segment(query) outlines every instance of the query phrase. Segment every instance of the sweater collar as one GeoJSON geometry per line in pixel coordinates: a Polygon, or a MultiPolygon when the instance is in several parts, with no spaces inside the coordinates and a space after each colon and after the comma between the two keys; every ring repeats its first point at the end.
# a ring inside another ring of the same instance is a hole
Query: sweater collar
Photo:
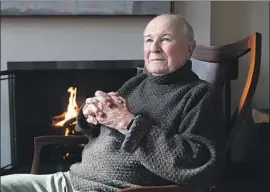
{"type": "Polygon", "coordinates": [[[148,77],[150,81],[155,83],[158,84],[171,84],[183,82],[188,82],[199,78],[197,76],[192,70],[192,64],[191,60],[188,60],[187,63],[175,71],[171,73],[165,75],[159,76],[155,76],[151,74],[148,74],[148,77]]]}

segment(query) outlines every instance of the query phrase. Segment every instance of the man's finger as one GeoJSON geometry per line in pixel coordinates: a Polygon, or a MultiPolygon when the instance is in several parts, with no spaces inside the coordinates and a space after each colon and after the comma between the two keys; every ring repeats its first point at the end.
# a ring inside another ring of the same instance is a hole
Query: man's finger
{"type": "Polygon", "coordinates": [[[94,97],[90,97],[92,98],[87,98],[85,102],[87,104],[94,104],[98,106],[99,101],[94,97]]]}
{"type": "Polygon", "coordinates": [[[107,95],[108,94],[102,91],[98,90],[95,92],[95,95],[96,97],[101,96],[106,97],[107,95]]]}
{"type": "Polygon", "coordinates": [[[112,100],[113,99],[115,103],[124,103],[124,101],[120,98],[122,97],[116,96],[112,96],[112,100]]]}
{"type": "Polygon", "coordinates": [[[92,115],[95,116],[98,114],[98,115],[102,115],[103,112],[102,111],[98,106],[93,103],[89,103],[91,104],[85,104],[87,105],[83,108],[83,112],[84,116],[92,115]]]}
{"type": "Polygon", "coordinates": [[[96,97],[95,98],[100,102],[105,105],[110,107],[113,103],[113,100],[110,95],[104,92],[100,91],[96,91],[95,94],[96,97]]]}
{"type": "Polygon", "coordinates": [[[95,125],[99,124],[99,123],[95,117],[90,115],[87,117],[87,122],[90,123],[94,124],[95,125]]]}
{"type": "Polygon", "coordinates": [[[86,100],[86,104],[93,104],[99,108],[101,110],[103,110],[103,106],[101,102],[96,98],[98,97],[94,97],[90,98],[87,98],[86,100]]]}
{"type": "Polygon", "coordinates": [[[111,95],[117,95],[119,94],[114,92],[106,93],[102,91],[96,91],[95,96],[98,97],[102,97],[106,99],[111,101],[112,99],[111,100],[111,95]]]}
{"type": "Polygon", "coordinates": [[[109,92],[108,95],[111,96],[120,96],[118,92],[109,92]]]}
{"type": "Polygon", "coordinates": [[[107,97],[101,96],[96,96],[95,98],[99,101],[97,102],[102,102],[100,103],[105,104],[107,102],[111,102],[112,99],[107,97]]]}
{"type": "Polygon", "coordinates": [[[97,101],[94,97],[89,97],[91,98],[88,98],[84,101],[87,103],[93,103],[97,101]]]}

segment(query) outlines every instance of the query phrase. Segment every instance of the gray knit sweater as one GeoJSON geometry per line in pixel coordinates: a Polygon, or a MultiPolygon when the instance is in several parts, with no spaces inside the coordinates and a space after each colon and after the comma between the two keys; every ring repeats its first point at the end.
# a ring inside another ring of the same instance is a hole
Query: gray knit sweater
{"type": "Polygon", "coordinates": [[[82,162],[72,165],[70,169],[71,179],[73,185],[76,190],[84,192],[93,191],[114,191],[117,189],[141,185],[145,186],[154,185],[182,184],[187,183],[192,184],[195,188],[204,187],[212,183],[219,171],[224,158],[225,132],[220,104],[217,103],[217,95],[211,85],[199,79],[191,70],[191,64],[189,61],[185,66],[170,74],[163,76],[154,76],[141,74],[131,79],[120,88],[119,92],[127,101],[131,111],[136,117],[130,128],[130,133],[127,137],[116,130],[103,126],[98,127],[86,123],[84,118],[78,118],[77,128],[89,137],[89,141],[82,154],[82,162]]]}

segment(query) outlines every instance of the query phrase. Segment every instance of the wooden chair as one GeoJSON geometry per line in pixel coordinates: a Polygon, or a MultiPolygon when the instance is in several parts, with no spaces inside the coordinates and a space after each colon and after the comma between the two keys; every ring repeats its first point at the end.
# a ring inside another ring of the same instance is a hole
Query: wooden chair
{"type": "MultiPolygon", "coordinates": [[[[252,99],[254,95],[258,80],[261,61],[261,33],[253,33],[243,39],[235,43],[219,46],[209,46],[197,45],[192,56],[194,60],[192,68],[195,73],[201,78],[220,87],[221,91],[225,87],[225,98],[224,96],[226,123],[228,138],[227,147],[228,156],[230,153],[230,148],[233,141],[247,114],[248,108],[250,107],[252,99]],[[249,62],[249,69],[243,90],[237,106],[235,106],[234,114],[231,116],[231,80],[237,79],[238,75],[238,66],[239,58],[248,53],[250,53],[249,62]]],[[[40,161],[39,156],[42,147],[49,144],[87,144],[87,138],[83,136],[41,136],[34,139],[35,150],[31,173],[34,174],[39,174],[40,161]]],[[[184,192],[188,192],[192,191],[192,186],[181,186],[172,185],[168,186],[149,186],[145,187],[121,189],[122,192],[131,192],[139,191],[137,192],[150,191],[159,192],[163,191],[170,192],[179,191],[184,192]]]]}

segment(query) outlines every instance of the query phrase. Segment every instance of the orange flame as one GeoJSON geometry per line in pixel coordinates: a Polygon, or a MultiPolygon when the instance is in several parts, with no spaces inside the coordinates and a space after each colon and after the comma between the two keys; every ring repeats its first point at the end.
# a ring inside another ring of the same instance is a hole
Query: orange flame
{"type": "MultiPolygon", "coordinates": [[[[79,108],[76,101],[77,93],[77,88],[75,87],[69,87],[69,89],[67,90],[70,94],[69,101],[67,108],[67,111],[66,111],[61,114],[54,117],[54,119],[62,119],[62,120],[52,124],[54,125],[52,126],[60,127],[64,127],[62,126],[66,123],[65,122],[71,119],[76,117],[78,113],[79,109],[79,108]]],[[[66,129],[65,132],[65,136],[69,135],[69,129],[66,129]]]]}
{"type": "Polygon", "coordinates": [[[63,157],[63,159],[67,159],[65,158],[69,157],[69,153],[66,153],[63,157]]]}
{"type": "MultiPolygon", "coordinates": [[[[63,127],[66,122],[71,119],[76,117],[78,113],[79,109],[79,108],[76,101],[77,93],[77,88],[75,87],[69,87],[67,91],[70,93],[67,109],[68,110],[59,115],[53,117],[53,123],[52,123],[54,127],[63,127]]],[[[71,134],[75,135],[75,131],[74,130],[70,130],[70,127],[66,127],[65,130],[65,136],[68,136],[70,133],[71,131],[71,134]]],[[[69,151],[68,153],[67,151],[64,156],[62,156],[63,159],[67,159],[70,155],[69,151]]],[[[71,124],[73,125],[76,123],[75,121],[71,124]]]]}

